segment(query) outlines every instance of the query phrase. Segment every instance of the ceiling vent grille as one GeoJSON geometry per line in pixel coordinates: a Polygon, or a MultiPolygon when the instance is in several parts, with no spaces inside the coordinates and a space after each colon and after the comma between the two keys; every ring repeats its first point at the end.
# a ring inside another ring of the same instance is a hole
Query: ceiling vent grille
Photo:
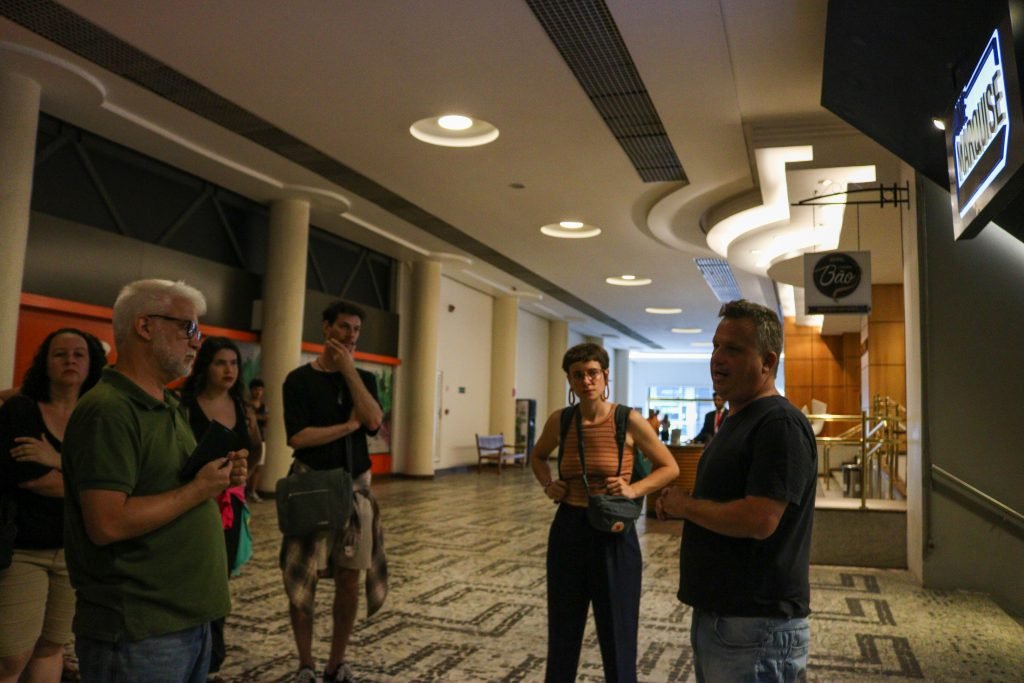
{"type": "Polygon", "coordinates": [[[677,155],[604,0],[526,0],[530,7],[644,182],[673,181],[689,182],[677,155]]]}
{"type": "Polygon", "coordinates": [[[695,258],[695,262],[711,290],[719,301],[723,303],[743,298],[739,286],[727,261],[722,259],[704,258],[695,258]]]}
{"type": "Polygon", "coordinates": [[[427,232],[460,247],[467,252],[523,281],[555,299],[653,349],[663,348],[614,318],[464,232],[353,169],[203,86],[52,0],[3,0],[0,4],[0,15],[108,70],[162,97],[263,147],[376,204],[427,232]]]}

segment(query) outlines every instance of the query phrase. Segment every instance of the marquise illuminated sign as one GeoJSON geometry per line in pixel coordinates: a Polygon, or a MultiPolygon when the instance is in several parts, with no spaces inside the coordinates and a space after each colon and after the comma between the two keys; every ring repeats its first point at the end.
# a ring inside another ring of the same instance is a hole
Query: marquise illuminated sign
{"type": "Polygon", "coordinates": [[[1006,95],[1007,90],[1003,57],[1000,50],[998,30],[992,35],[974,72],[955,104],[953,115],[953,159],[960,217],[963,218],[1006,165],[1010,135],[1010,120],[1006,95]]]}
{"type": "Polygon", "coordinates": [[[956,68],[957,79],[963,86],[954,103],[946,128],[946,143],[954,237],[959,240],[972,238],[991,222],[1000,218],[1024,187],[1024,123],[1018,65],[1012,23],[1007,13],[985,41],[979,57],[956,68]]]}

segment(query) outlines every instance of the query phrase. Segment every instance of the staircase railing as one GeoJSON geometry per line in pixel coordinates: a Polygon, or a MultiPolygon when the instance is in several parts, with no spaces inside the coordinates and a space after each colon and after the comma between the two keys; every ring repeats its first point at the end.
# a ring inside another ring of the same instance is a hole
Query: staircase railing
{"type": "MultiPolygon", "coordinates": [[[[905,452],[905,408],[889,398],[877,396],[871,401],[871,411],[863,411],[859,414],[813,414],[807,416],[810,421],[829,422],[833,423],[850,422],[854,424],[836,436],[817,437],[816,441],[821,446],[826,489],[830,489],[832,476],[830,460],[830,452],[833,447],[841,445],[859,446],[860,452],[857,463],[860,480],[861,509],[866,509],[867,498],[882,498],[882,473],[887,472],[888,485],[887,498],[894,499],[898,477],[898,458],[901,452],[905,452]]],[[[905,495],[905,488],[900,492],[905,495]]]]}

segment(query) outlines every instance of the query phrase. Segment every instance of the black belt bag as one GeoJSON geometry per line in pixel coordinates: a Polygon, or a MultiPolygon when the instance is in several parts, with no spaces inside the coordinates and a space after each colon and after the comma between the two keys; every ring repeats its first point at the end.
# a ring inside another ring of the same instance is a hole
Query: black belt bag
{"type": "Polygon", "coordinates": [[[590,495],[588,498],[587,517],[591,526],[600,531],[610,533],[623,533],[633,528],[635,521],[641,514],[642,502],[622,496],[602,495],[590,495]]]}

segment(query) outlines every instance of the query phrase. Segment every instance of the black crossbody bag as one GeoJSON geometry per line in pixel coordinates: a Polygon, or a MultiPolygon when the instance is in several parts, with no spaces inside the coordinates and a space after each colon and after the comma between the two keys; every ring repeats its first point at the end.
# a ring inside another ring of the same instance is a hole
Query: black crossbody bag
{"type": "Polygon", "coordinates": [[[279,479],[275,489],[279,528],[283,535],[290,537],[304,537],[316,532],[341,530],[346,527],[352,515],[353,505],[352,455],[349,436],[345,436],[345,449],[348,468],[337,468],[325,470],[302,469],[302,464],[297,461],[293,464],[291,473],[286,477],[279,479]]]}

